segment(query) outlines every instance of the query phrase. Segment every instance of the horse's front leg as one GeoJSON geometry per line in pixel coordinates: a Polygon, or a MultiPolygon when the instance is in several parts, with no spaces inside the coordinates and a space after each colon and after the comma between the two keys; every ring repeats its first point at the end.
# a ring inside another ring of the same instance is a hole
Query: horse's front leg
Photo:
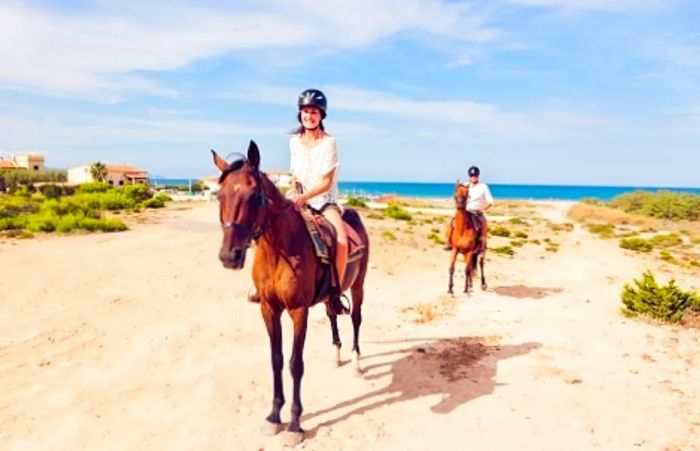
{"type": "Polygon", "coordinates": [[[301,382],[304,372],[304,368],[303,353],[307,329],[308,317],[308,307],[300,307],[290,311],[294,326],[294,337],[292,353],[290,361],[290,369],[293,380],[293,399],[291,409],[291,418],[284,441],[286,446],[294,446],[302,441],[304,437],[304,431],[300,425],[300,420],[303,410],[300,396],[301,382]]]}
{"type": "Polygon", "coordinates": [[[466,252],[465,255],[465,284],[464,293],[469,294],[471,290],[473,273],[473,267],[472,262],[473,256],[473,252],[466,252]]]}
{"type": "Polygon", "coordinates": [[[453,280],[455,268],[455,264],[457,256],[457,250],[456,246],[453,245],[451,256],[451,260],[449,270],[449,277],[448,292],[449,294],[453,294],[453,287],[454,285],[453,280]]]}
{"type": "Polygon", "coordinates": [[[272,308],[267,301],[261,302],[261,311],[267,330],[269,336],[271,353],[271,360],[273,372],[273,379],[274,393],[272,409],[261,429],[262,433],[266,435],[276,435],[281,429],[281,424],[280,411],[285,402],[283,390],[282,376],[283,364],[282,342],[281,311],[272,308]]]}

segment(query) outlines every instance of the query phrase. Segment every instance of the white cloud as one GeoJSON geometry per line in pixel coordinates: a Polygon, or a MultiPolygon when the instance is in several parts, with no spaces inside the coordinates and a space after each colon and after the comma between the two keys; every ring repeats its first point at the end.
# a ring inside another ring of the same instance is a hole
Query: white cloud
{"type": "Polygon", "coordinates": [[[674,1],[664,0],[504,0],[510,3],[539,7],[554,7],[568,10],[587,11],[626,12],[645,12],[658,10],[658,9],[667,7],[674,1]]]}
{"type": "Polygon", "coordinates": [[[463,55],[448,63],[447,66],[448,69],[451,69],[467,67],[472,65],[474,61],[471,57],[464,55],[463,55]]]}
{"type": "MultiPolygon", "coordinates": [[[[610,118],[577,112],[574,105],[564,105],[559,101],[530,112],[523,113],[502,111],[496,105],[464,100],[416,100],[379,91],[340,85],[320,86],[329,97],[329,109],[373,113],[424,120],[433,123],[461,124],[472,127],[474,131],[507,136],[541,136],[588,128],[606,126],[613,122],[610,118]]],[[[228,95],[228,97],[257,102],[288,106],[290,98],[295,98],[297,93],[290,89],[275,87],[251,85],[228,95]]]]}
{"type": "Polygon", "coordinates": [[[120,93],[131,91],[145,92],[158,95],[177,95],[169,89],[146,78],[148,72],[173,70],[194,64],[198,61],[239,51],[257,50],[292,49],[313,46],[335,48],[365,46],[396,34],[421,32],[467,41],[482,42],[493,38],[497,32],[484,25],[485,19],[472,11],[464,4],[445,3],[435,0],[330,0],[326,2],[295,0],[287,2],[261,2],[252,7],[211,6],[203,7],[194,2],[144,4],[125,0],[116,6],[101,1],[91,8],[71,11],[27,5],[14,0],[0,3],[0,86],[54,94],[89,97],[97,94],[109,101],[118,100],[120,93]]]}

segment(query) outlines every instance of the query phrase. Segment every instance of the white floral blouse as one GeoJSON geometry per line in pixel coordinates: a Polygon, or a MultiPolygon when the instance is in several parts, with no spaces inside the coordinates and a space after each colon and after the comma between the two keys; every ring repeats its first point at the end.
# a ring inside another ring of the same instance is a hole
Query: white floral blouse
{"type": "Polygon", "coordinates": [[[323,177],[336,168],[329,190],[312,198],[307,203],[316,209],[321,209],[325,204],[338,202],[338,189],[337,185],[339,165],[335,138],[326,135],[311,147],[307,147],[302,143],[299,135],[294,135],[290,140],[290,151],[291,157],[290,172],[302,185],[305,192],[321,183],[323,177]]]}

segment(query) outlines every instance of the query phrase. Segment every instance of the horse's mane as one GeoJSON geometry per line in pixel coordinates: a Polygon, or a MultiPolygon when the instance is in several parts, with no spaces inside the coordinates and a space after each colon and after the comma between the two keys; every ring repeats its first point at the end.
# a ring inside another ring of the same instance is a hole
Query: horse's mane
{"type": "Polygon", "coordinates": [[[224,170],[220,176],[219,180],[219,184],[222,184],[223,182],[230,173],[240,170],[244,165],[248,163],[247,159],[243,158],[242,159],[238,159],[229,164],[229,166],[224,170]]]}

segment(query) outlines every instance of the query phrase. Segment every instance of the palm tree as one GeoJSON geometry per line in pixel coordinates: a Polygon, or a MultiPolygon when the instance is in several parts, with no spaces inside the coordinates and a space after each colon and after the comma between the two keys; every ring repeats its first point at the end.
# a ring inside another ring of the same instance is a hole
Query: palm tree
{"type": "Polygon", "coordinates": [[[105,164],[99,161],[97,161],[90,166],[90,174],[94,181],[103,182],[107,179],[107,168],[105,164]]]}

